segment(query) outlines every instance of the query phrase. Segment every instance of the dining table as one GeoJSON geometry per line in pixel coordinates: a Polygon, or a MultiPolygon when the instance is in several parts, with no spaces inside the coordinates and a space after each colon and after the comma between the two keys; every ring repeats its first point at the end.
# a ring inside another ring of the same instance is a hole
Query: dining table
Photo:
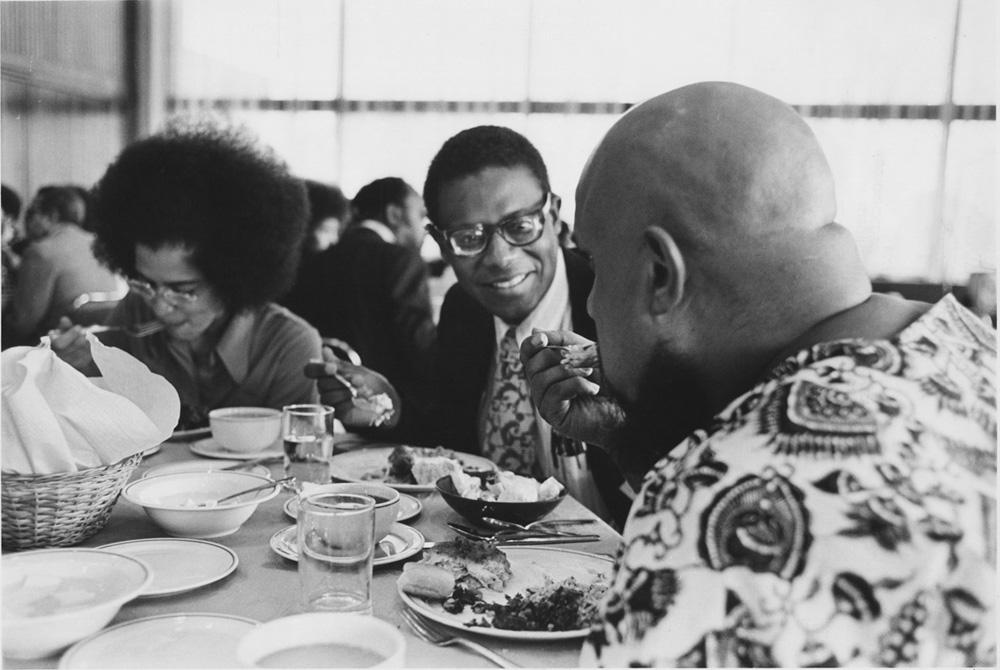
{"type": "MultiPolygon", "coordinates": [[[[278,554],[269,543],[274,534],[293,523],[283,507],[295,491],[283,491],[277,496],[262,503],[236,533],[210,540],[231,549],[238,557],[237,569],[219,581],[186,592],[156,597],[140,597],[124,604],[109,626],[156,615],[207,613],[234,615],[264,622],[306,611],[301,604],[297,563],[278,554]]],[[[406,640],[404,667],[495,667],[490,661],[459,646],[440,647],[418,638],[401,615],[406,606],[395,585],[405,562],[420,559],[420,551],[402,560],[374,567],[372,585],[373,615],[400,629],[406,640]]],[[[522,667],[578,667],[582,639],[532,640],[499,638],[467,631],[450,631],[480,643],[522,667]]],[[[120,496],[104,529],[77,546],[96,547],[116,542],[166,536],[165,532],[147,516],[143,509],[120,496]]],[[[614,529],[569,494],[545,519],[587,518],[592,520],[579,531],[599,536],[595,541],[550,546],[571,551],[613,557],[622,539],[614,529]]],[[[452,540],[456,535],[447,522],[468,524],[435,491],[412,493],[422,504],[419,514],[405,522],[420,532],[428,543],[452,540]]],[[[188,442],[168,441],[142,460],[131,478],[141,478],[146,470],[156,465],[203,458],[191,450],[188,442]]],[[[4,668],[57,668],[61,654],[34,660],[4,659],[4,668]]],[[[370,442],[348,432],[335,437],[335,454],[367,447],[370,442]]],[[[283,466],[280,460],[267,465],[273,478],[283,477],[283,466]]],[[[164,667],[151,658],[150,666],[164,667]]]]}

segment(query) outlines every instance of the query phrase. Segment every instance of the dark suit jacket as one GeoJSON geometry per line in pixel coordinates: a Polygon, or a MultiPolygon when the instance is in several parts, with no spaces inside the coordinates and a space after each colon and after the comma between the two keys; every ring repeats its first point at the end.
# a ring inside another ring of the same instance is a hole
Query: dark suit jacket
{"type": "MultiPolygon", "coordinates": [[[[446,295],[438,325],[437,352],[435,356],[435,378],[436,395],[433,408],[434,416],[415,416],[404,399],[400,425],[395,436],[424,444],[440,444],[454,450],[478,453],[478,414],[482,396],[488,384],[495,345],[494,316],[486,310],[459,285],[455,284],[446,295]]],[[[593,280],[593,274],[586,260],[579,252],[564,249],[574,331],[590,339],[596,339],[596,327],[587,312],[586,303],[593,280]]],[[[602,496],[618,523],[623,523],[630,502],[618,489],[623,480],[609,456],[595,446],[588,449],[588,462],[602,496]]]]}
{"type": "Polygon", "coordinates": [[[358,352],[364,365],[385,375],[401,394],[419,399],[429,392],[431,360],[435,331],[427,281],[428,275],[425,263],[415,250],[385,242],[373,231],[363,228],[351,228],[341,237],[340,241],[323,252],[304,259],[297,283],[281,303],[311,323],[323,337],[335,337],[348,343],[358,352]]]}

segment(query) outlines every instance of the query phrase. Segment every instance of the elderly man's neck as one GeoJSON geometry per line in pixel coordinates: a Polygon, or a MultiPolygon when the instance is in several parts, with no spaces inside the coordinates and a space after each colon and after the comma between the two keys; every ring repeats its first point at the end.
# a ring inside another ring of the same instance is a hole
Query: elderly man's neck
{"type": "MultiPolygon", "coordinates": [[[[757,303],[745,306],[742,318],[729,318],[730,328],[702,351],[700,363],[706,384],[703,388],[711,390],[713,411],[718,411],[740,394],[750,389],[769,369],[788,356],[822,342],[852,338],[875,339],[891,338],[926,311],[929,305],[873,294],[870,283],[860,267],[860,263],[848,256],[825,263],[819,259],[812,271],[799,276],[785,276],[786,282],[761,295],[757,303]]],[[[721,319],[715,327],[726,329],[721,319]]]]}

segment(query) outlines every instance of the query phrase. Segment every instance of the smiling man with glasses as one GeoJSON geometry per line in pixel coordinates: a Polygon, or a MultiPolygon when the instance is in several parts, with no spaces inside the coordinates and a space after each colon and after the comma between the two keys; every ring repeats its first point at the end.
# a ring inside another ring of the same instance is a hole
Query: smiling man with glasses
{"type": "MultiPolygon", "coordinates": [[[[458,278],[442,304],[434,368],[436,396],[430,400],[402,398],[401,418],[392,435],[398,439],[486,455],[502,468],[538,478],[556,476],[574,496],[610,521],[622,522],[628,499],[619,489],[622,479],[604,454],[562,439],[540,418],[531,404],[518,355],[518,345],[536,329],[567,328],[584,334],[595,332],[585,304],[593,278],[586,257],[560,245],[560,198],[551,191],[547,169],[537,149],[523,136],[503,126],[481,126],[462,131],[446,141],[431,163],[423,192],[431,224],[427,228],[458,278]]],[[[350,411],[343,388],[332,377],[320,375],[319,387],[324,399],[350,411]]],[[[380,380],[360,367],[329,363],[361,386],[380,388],[380,380]]],[[[350,426],[350,414],[337,413],[350,426]]]]}

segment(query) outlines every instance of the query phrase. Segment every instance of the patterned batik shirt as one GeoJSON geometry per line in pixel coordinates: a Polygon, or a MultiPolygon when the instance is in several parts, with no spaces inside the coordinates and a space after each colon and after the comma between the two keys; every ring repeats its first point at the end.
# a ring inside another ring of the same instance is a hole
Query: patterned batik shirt
{"type": "Polygon", "coordinates": [[[601,605],[601,617],[583,646],[582,665],[647,666],[989,665],[995,664],[996,332],[948,296],[890,341],[847,340],[821,344],[790,357],[717,416],[709,428],[692,434],[648,473],[628,519],[613,581],[601,605]]]}

